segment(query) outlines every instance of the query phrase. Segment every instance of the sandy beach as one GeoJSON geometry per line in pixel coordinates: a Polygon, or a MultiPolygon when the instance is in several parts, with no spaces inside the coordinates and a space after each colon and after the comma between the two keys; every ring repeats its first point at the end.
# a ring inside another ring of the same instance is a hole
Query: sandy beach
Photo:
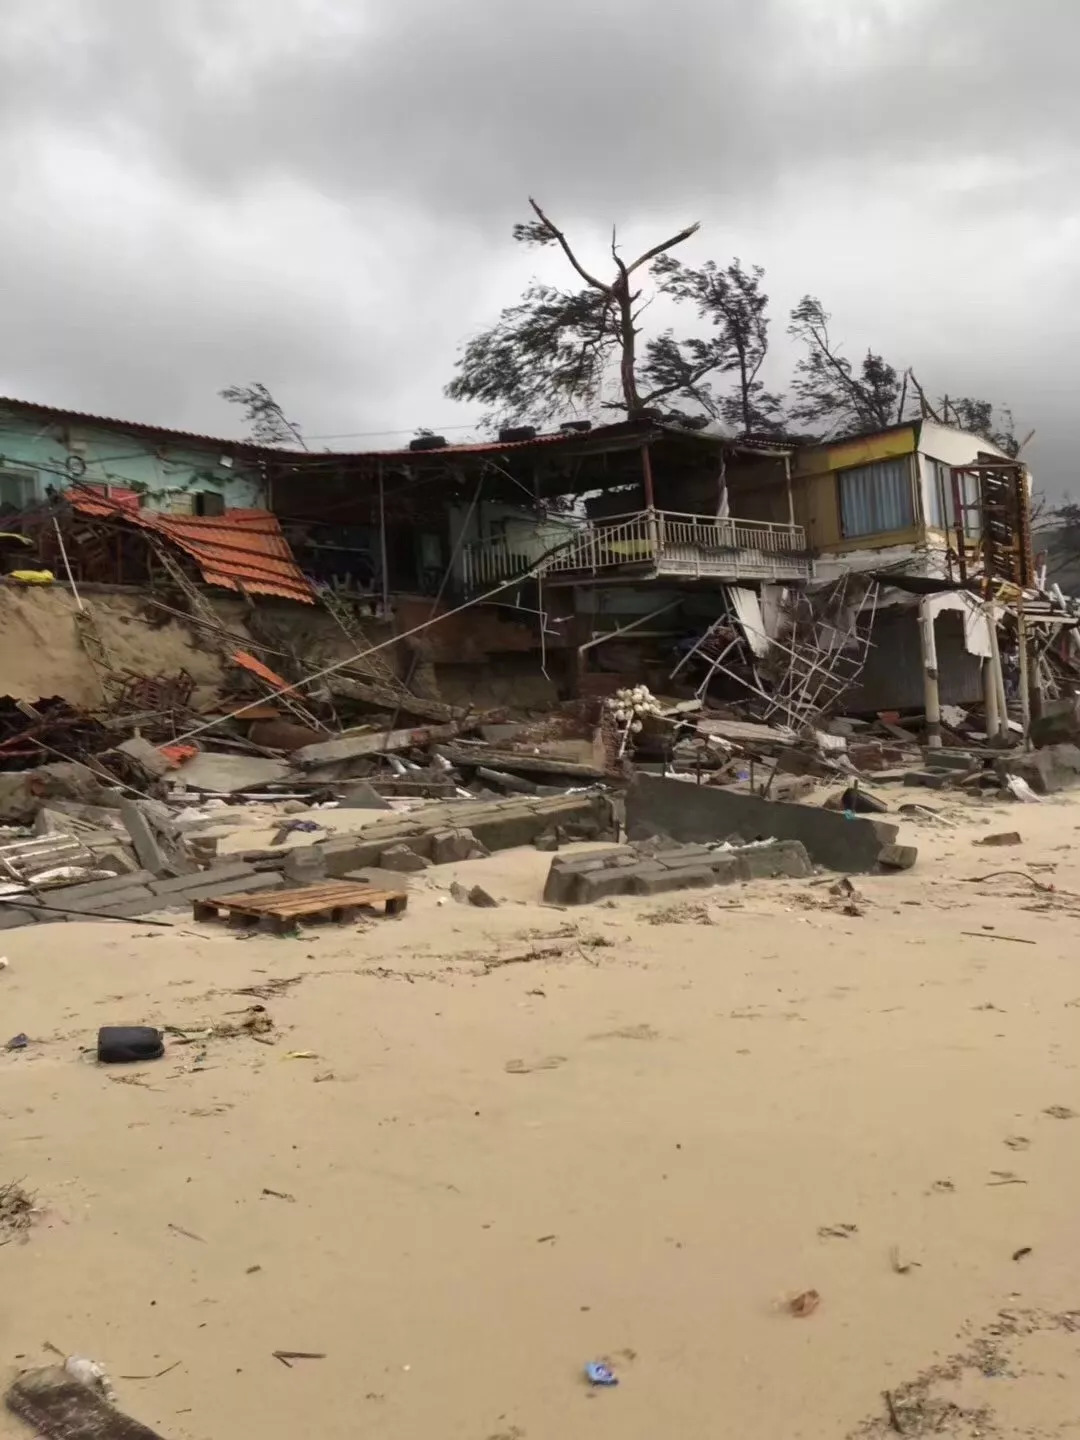
{"type": "MultiPolygon", "coordinates": [[[[76,923],[11,931],[0,943],[3,1037],[26,1032],[27,1048],[0,1053],[1,1182],[18,1181],[36,1198],[35,1224],[0,1247],[0,1355],[7,1374],[75,1352],[105,1364],[123,1409],[173,1440],[371,1436],[386,1440],[656,1439],[657,1435],[783,1437],[912,1434],[1056,1436],[1076,1433],[1080,1329],[1080,989],[1075,940],[1080,903],[1080,803],[1062,797],[1026,807],[933,799],[947,820],[904,826],[921,853],[912,872],[856,879],[857,897],[832,894],[833,875],[562,911],[538,904],[550,857],[526,849],[425,873],[414,885],[405,917],[278,939],[172,918],[175,925],[76,923]],[[92,1055],[98,1025],[125,1022],[177,1027],[162,1061],[100,1068],[92,1055]],[[275,1023],[270,1037],[204,1035],[261,1002],[275,1023]],[[502,904],[479,911],[447,899],[451,880],[480,881],[502,904]],[[589,1388],[582,1367],[608,1361],[619,1387],[589,1388]],[[986,849],[972,841],[1015,828],[1021,845],[986,849]],[[789,1302],[811,1289],[821,1301],[800,1319],[789,1302]],[[274,1351],[319,1355],[281,1362],[274,1351]]],[[[0,1436],[30,1433],[0,1412],[0,1436]]]]}

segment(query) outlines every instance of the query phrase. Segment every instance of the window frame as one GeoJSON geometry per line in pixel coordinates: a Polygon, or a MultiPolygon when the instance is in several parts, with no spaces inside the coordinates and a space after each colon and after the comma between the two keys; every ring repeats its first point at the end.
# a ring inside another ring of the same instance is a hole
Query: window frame
{"type": "Polygon", "coordinates": [[[915,452],[906,452],[898,455],[885,456],[857,465],[847,466],[836,471],[836,498],[838,525],[841,542],[862,540],[872,536],[900,534],[917,527],[919,508],[916,501],[917,468],[915,463],[915,452]],[[872,529],[852,534],[847,531],[845,519],[844,494],[844,480],[856,473],[872,471],[878,467],[900,465],[906,470],[908,510],[908,518],[904,524],[886,529],[872,529]]]}

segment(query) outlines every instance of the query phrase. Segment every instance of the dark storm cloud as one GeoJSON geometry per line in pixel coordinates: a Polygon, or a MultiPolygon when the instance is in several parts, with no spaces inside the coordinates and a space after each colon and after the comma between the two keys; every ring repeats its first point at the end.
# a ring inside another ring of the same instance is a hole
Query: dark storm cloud
{"type": "Polygon", "coordinates": [[[256,0],[8,0],[0,10],[0,151],[8,190],[0,230],[7,291],[1,384],[29,395],[206,427],[226,423],[215,391],[229,381],[264,378],[311,431],[371,430],[460,418],[440,395],[457,342],[521,284],[506,229],[536,192],[574,232],[600,244],[613,219],[645,231],[702,218],[705,250],[764,259],[780,310],[809,288],[831,299],[852,353],[869,343],[935,377],[927,383],[1005,394],[1039,431],[1039,463],[1060,470],[1070,407],[1057,380],[1072,344],[1067,306],[1077,289],[1073,221],[1078,142],[1072,59],[1080,39],[1080,5],[1042,0],[667,0],[256,0]]]}

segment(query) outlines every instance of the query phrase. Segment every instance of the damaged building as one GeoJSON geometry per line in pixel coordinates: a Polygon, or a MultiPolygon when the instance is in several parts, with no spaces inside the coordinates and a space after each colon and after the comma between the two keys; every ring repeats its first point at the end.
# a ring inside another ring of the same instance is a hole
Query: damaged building
{"type": "Polygon", "coordinates": [[[1009,704],[1066,688],[1074,616],[1033,587],[1028,471],[980,437],[926,420],[812,446],[733,438],[646,418],[601,426],[576,421],[549,435],[520,427],[484,444],[453,445],[426,433],[401,450],[322,453],[271,448],[10,400],[0,403],[0,496],[7,518],[3,689],[15,702],[65,701],[76,708],[157,715],[162,740],[183,729],[171,717],[237,698],[266,702],[245,742],[299,748],[375,712],[390,724],[447,723],[461,708],[545,709],[564,699],[597,700],[632,686],[734,708],[749,718],[794,730],[826,714],[925,711],[933,732],[941,705],[985,704],[989,730],[1005,731],[1009,704]],[[1021,628],[1033,644],[1030,672],[1021,678],[1021,628]]]}

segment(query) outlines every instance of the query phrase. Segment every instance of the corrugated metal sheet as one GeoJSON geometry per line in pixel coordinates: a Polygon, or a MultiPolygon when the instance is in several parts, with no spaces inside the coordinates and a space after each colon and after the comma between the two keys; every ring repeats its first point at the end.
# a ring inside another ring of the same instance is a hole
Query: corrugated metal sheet
{"type": "Polygon", "coordinates": [[[138,509],[138,496],[132,492],[114,490],[107,496],[82,487],[67,492],[71,504],[80,514],[123,521],[157,533],[193,557],[207,583],[234,590],[281,597],[304,603],[314,603],[313,591],[297,565],[276,516],[265,510],[230,510],[216,517],[171,516],[138,509]]]}

